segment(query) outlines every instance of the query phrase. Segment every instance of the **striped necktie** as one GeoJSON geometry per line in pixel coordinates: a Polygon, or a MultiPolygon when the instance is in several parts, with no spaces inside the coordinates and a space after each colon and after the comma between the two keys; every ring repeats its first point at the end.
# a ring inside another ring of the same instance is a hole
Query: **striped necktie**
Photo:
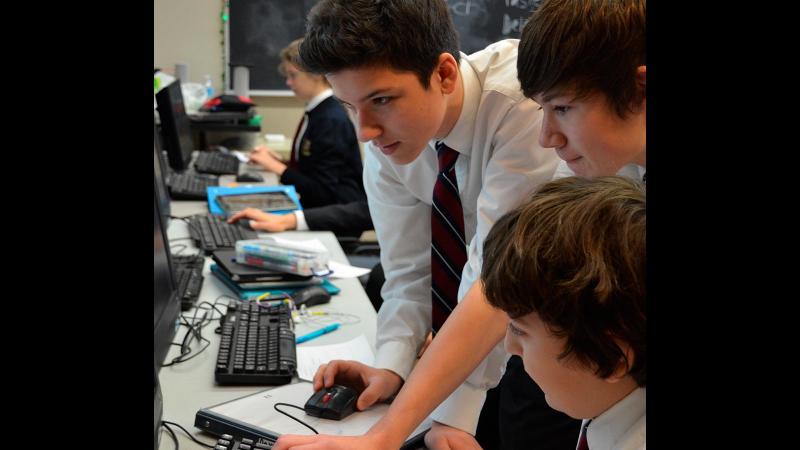
{"type": "Polygon", "coordinates": [[[299,155],[298,156],[299,151],[298,146],[299,146],[298,139],[300,139],[300,133],[304,124],[308,119],[308,113],[304,113],[303,118],[298,125],[292,143],[290,154],[290,158],[288,166],[293,168],[297,166],[299,155]]]}
{"type": "Polygon", "coordinates": [[[591,423],[591,420],[588,420],[581,429],[579,440],[577,445],[576,450],[589,450],[587,432],[588,425],[591,423]]]}
{"type": "Polygon", "coordinates": [[[439,330],[450,313],[457,304],[457,296],[463,268],[467,260],[467,246],[465,241],[464,218],[454,167],[459,154],[439,141],[436,145],[439,163],[439,172],[434,186],[431,219],[432,326],[434,334],[439,330]]]}

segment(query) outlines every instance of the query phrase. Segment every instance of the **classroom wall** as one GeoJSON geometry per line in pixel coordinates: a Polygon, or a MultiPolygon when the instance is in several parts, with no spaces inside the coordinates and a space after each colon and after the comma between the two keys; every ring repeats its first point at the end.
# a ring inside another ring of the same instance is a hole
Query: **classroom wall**
{"type": "MultiPolygon", "coordinates": [[[[187,63],[189,67],[189,79],[193,82],[203,83],[205,74],[211,75],[216,94],[221,92],[224,67],[220,14],[225,0],[154,0],[154,66],[174,75],[175,63],[187,63]]],[[[262,133],[285,134],[289,140],[293,137],[297,124],[301,120],[303,113],[303,103],[293,97],[252,97],[256,105],[257,111],[262,117],[262,133]]]]}

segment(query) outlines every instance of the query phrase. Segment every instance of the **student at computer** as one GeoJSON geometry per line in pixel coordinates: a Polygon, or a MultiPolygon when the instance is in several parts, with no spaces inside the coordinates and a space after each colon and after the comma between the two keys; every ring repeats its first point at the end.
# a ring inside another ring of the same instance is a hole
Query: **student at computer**
{"type": "MultiPolygon", "coordinates": [[[[481,278],[487,302],[507,316],[508,324],[504,345],[509,352],[522,358],[526,372],[543,388],[549,405],[573,417],[584,419],[580,434],[575,437],[579,449],[607,450],[616,449],[632,450],[645,448],[646,414],[646,203],[643,185],[626,177],[612,176],[592,179],[576,177],[562,178],[545,184],[526,203],[497,221],[485,239],[481,278]]],[[[283,450],[310,440],[305,437],[281,438],[275,450],[283,450]]],[[[373,440],[374,448],[391,449],[398,446],[373,440]]]]}
{"type": "MultiPolygon", "coordinates": [[[[331,366],[359,373],[372,380],[359,399],[359,408],[394,395],[411,369],[432,327],[439,328],[447,312],[478,278],[483,237],[497,218],[522,202],[535,187],[551,179],[558,161],[555,154],[537,145],[540,113],[536,104],[522,95],[516,75],[517,40],[503,40],[469,56],[459,52],[458,38],[444,0],[407,1],[323,0],[314,7],[308,18],[307,33],[300,47],[300,64],[312,73],[325,73],[337,97],[354,118],[360,140],[366,143],[364,183],[368,194],[370,211],[380,245],[386,280],[382,290],[384,301],[378,314],[377,353],[375,368],[341,363],[331,366]],[[432,294],[431,279],[442,281],[432,294]],[[448,223],[456,225],[456,233],[447,232],[448,223]]],[[[500,377],[506,354],[499,344],[487,366],[478,370],[473,381],[435,414],[435,430],[474,438],[484,400],[486,382],[500,377]]],[[[541,440],[526,444],[543,448],[548,439],[572,443],[581,423],[548,407],[539,391],[543,415],[568,423],[568,427],[530,426],[532,430],[541,430],[541,440]]],[[[508,375],[532,385],[522,369],[508,375]]],[[[496,412],[484,415],[496,423],[496,412]]]]}
{"type": "MultiPolygon", "coordinates": [[[[635,165],[644,169],[646,163],[645,30],[645,1],[636,0],[584,2],[576,0],[545,0],[525,26],[521,39],[518,66],[521,85],[527,96],[542,101],[544,112],[540,144],[553,148],[579,175],[590,176],[610,175],[635,165]]],[[[507,318],[485,301],[479,288],[473,287],[464,297],[420,360],[392,404],[387,415],[362,439],[316,438],[325,443],[321,448],[336,448],[344,442],[349,449],[364,449],[380,447],[389,449],[406,437],[481,361],[505,333],[507,318]],[[474,333],[475,326],[480,326],[481,333],[474,333]]],[[[315,378],[315,383],[330,385],[335,379],[324,367],[315,378]]],[[[282,444],[297,442],[288,437],[277,448],[281,450],[292,447],[282,444]]]]}
{"type": "Polygon", "coordinates": [[[286,83],[296,96],[306,103],[304,116],[298,127],[290,152],[290,160],[283,162],[272,150],[265,146],[257,147],[250,155],[250,161],[259,164],[266,170],[277,174],[282,185],[294,185],[300,197],[301,204],[306,208],[364,200],[366,196],[363,188],[361,155],[353,126],[341,104],[332,96],[332,92],[324,76],[301,71],[295,63],[301,38],[294,41],[280,52],[281,62],[278,69],[286,76],[286,83]]]}
{"type": "Polygon", "coordinates": [[[510,353],[521,356],[526,371],[544,391],[549,405],[573,417],[584,419],[578,447],[599,450],[623,449],[645,449],[646,410],[646,194],[641,184],[624,177],[615,176],[590,179],[573,177],[560,179],[543,186],[528,203],[500,219],[487,236],[484,248],[484,263],[481,275],[484,293],[489,303],[507,315],[509,322],[505,337],[505,347],[510,353]]]}

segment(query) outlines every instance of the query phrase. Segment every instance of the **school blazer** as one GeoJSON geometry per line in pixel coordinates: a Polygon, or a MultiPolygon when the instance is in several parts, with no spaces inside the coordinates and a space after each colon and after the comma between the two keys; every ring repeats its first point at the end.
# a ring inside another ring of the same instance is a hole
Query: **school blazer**
{"type": "Polygon", "coordinates": [[[334,97],[328,97],[308,113],[308,124],[300,142],[296,166],[287,168],[280,178],[281,184],[294,185],[304,209],[334,204],[347,203],[366,199],[362,178],[362,161],[354,128],[343,107],[334,97]]]}

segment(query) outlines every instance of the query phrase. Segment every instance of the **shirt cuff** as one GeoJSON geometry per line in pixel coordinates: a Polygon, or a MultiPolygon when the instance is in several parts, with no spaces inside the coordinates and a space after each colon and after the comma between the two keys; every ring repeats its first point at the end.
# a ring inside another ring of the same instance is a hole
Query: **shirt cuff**
{"type": "Polygon", "coordinates": [[[415,350],[407,345],[397,341],[384,342],[377,350],[374,368],[387,369],[392,371],[399,375],[404,380],[406,380],[412,369],[415,362],[415,357],[409,358],[406,355],[416,355],[415,350]]]}
{"type": "Polygon", "coordinates": [[[475,387],[467,383],[463,383],[443,402],[431,413],[430,417],[437,422],[462,430],[473,435],[475,435],[480,415],[486,396],[486,390],[475,387]]]}
{"type": "Polygon", "coordinates": [[[308,231],[309,229],[308,225],[305,219],[303,211],[293,211],[294,216],[295,214],[296,220],[296,230],[299,231],[308,231]]]}

